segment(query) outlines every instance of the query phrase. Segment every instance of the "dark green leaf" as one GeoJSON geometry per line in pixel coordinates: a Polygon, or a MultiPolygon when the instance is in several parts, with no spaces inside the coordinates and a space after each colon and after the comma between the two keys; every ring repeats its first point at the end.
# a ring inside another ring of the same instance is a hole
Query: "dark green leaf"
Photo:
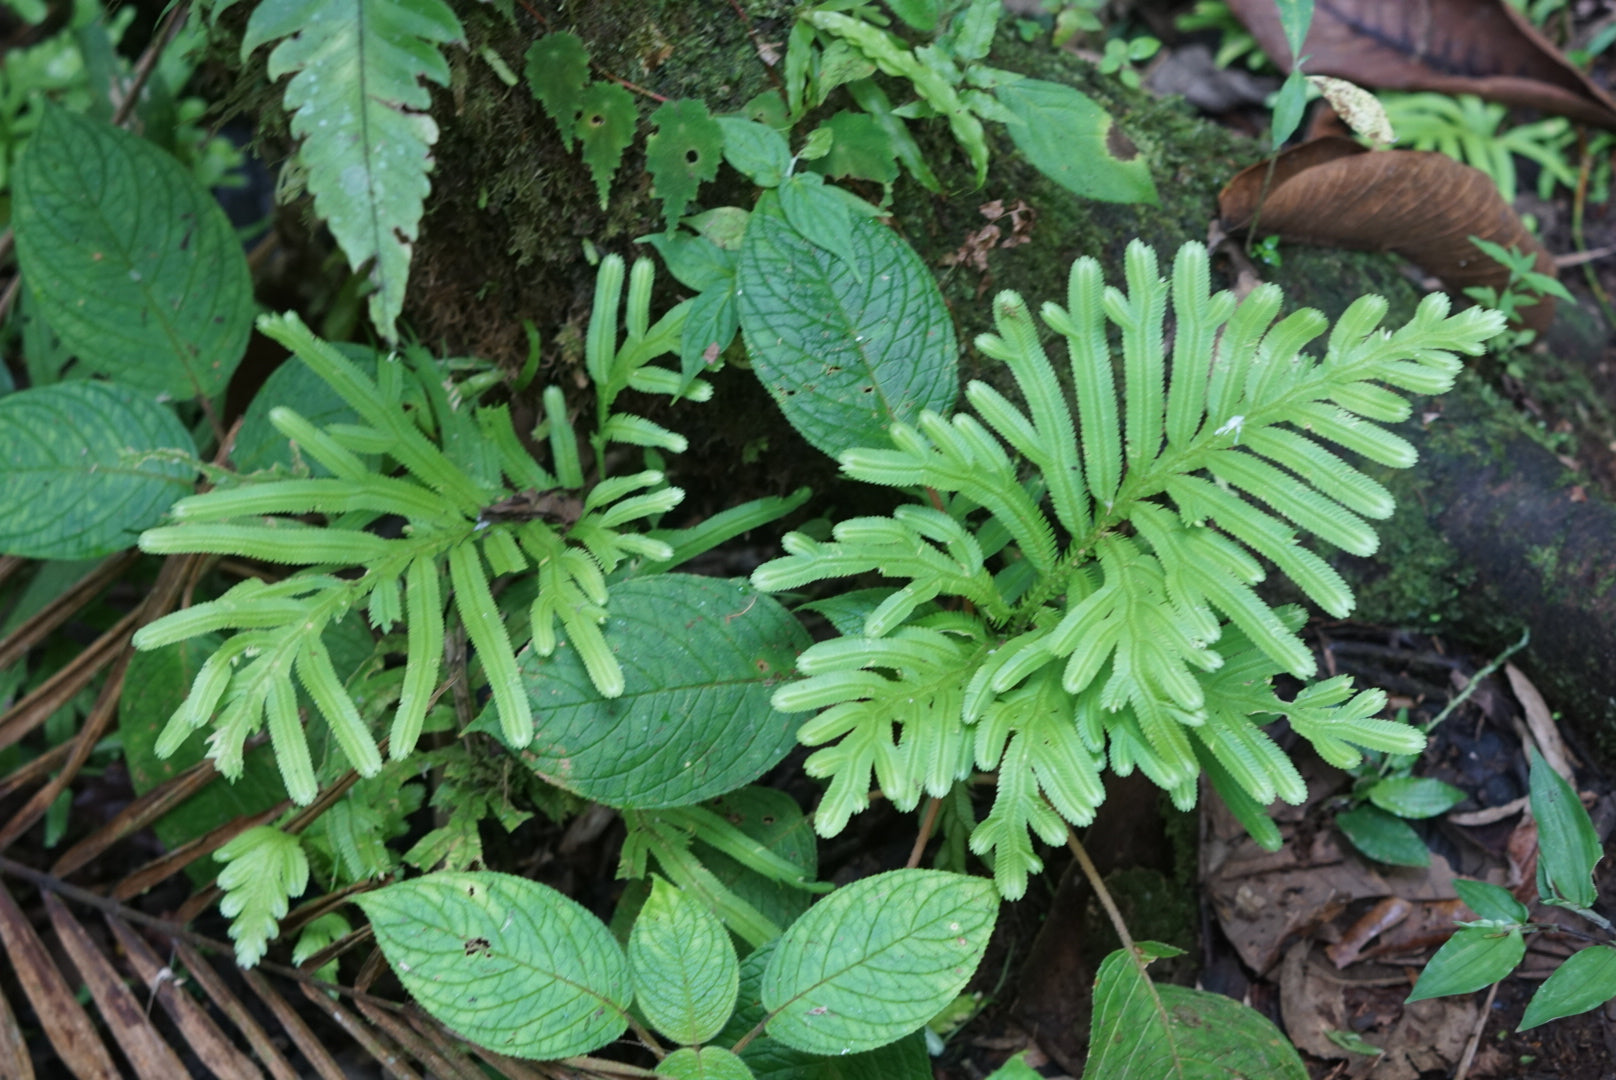
{"type": "Polygon", "coordinates": [[[851,224],[852,216],[846,203],[835,194],[836,189],[827,187],[819,175],[809,173],[790,177],[779,188],[780,206],[787,220],[800,235],[839,258],[856,273],[857,267],[851,224]]]}
{"type": "MultiPolygon", "coordinates": [[[[1221,995],[1172,985],[1154,985],[1124,950],[1116,950],[1102,962],[1095,984],[1092,1036],[1084,1080],[1222,1080],[1240,1076],[1270,1080],[1303,1080],[1308,1075],[1293,1046],[1262,1013],[1221,995]]],[[[1151,943],[1141,943],[1149,956],[1151,943]]]]}
{"type": "Polygon", "coordinates": [[[641,241],[652,245],[661,256],[670,273],[683,285],[699,292],[722,286],[728,287],[734,278],[737,258],[733,252],[724,250],[707,237],[680,231],[644,236],[641,241]]]}
{"type": "Polygon", "coordinates": [[[785,178],[791,163],[790,149],[785,137],[771,127],[754,121],[732,117],[718,117],[717,121],[724,133],[723,157],[736,169],[762,187],[770,188],[778,186],[785,178]]]}
{"type": "Polygon", "coordinates": [[[1314,0],[1275,0],[1282,27],[1287,41],[1291,48],[1291,58],[1275,58],[1282,61],[1289,59],[1294,61],[1299,57],[1313,17],[1314,7],[1314,0]]]}
{"type": "MultiPolygon", "coordinates": [[[[600,698],[574,648],[564,643],[550,658],[539,657],[530,647],[521,653],[520,670],[537,721],[533,741],[522,753],[523,760],[548,782],[611,806],[646,809],[693,804],[747,784],[778,762],[794,745],[795,721],[769,706],[770,695],[809,641],[798,623],[776,601],[740,583],[681,574],[664,574],[614,585],[604,637],[623,668],[627,688],[617,699],[600,698]]],[[[474,725],[476,730],[498,731],[491,709],[474,725]]]]}
{"type": "Polygon", "coordinates": [[[716,365],[721,355],[734,339],[739,329],[739,321],[732,280],[702,291],[692,302],[682,330],[680,346],[681,376],[686,387],[697,377],[716,365]]]}
{"type": "Polygon", "coordinates": [[[915,30],[928,34],[935,30],[944,5],[937,0],[888,0],[888,5],[897,16],[915,30]]]}
{"type": "Polygon", "coordinates": [[[659,1063],[654,1074],[683,1080],[754,1080],[754,1075],[742,1059],[722,1047],[709,1046],[698,1049],[687,1047],[676,1050],[659,1063]]]}
{"type": "Polygon", "coordinates": [[[579,112],[574,130],[582,145],[583,160],[589,167],[596,186],[601,208],[606,209],[611,181],[621,161],[623,152],[633,141],[638,116],[633,96],[628,90],[615,84],[596,82],[585,88],[578,101],[579,112]]]}
{"type": "Polygon", "coordinates": [[[1467,794],[1456,787],[1434,779],[1409,777],[1394,777],[1377,782],[1367,792],[1368,800],[1387,812],[1406,819],[1424,819],[1444,813],[1465,799],[1467,794]]]}
{"type": "Polygon", "coordinates": [[[1528,1004],[1517,1030],[1525,1031],[1547,1022],[1588,1011],[1616,997],[1616,949],[1606,945],[1594,945],[1569,956],[1541,985],[1528,1004]]]}
{"type": "Polygon", "coordinates": [[[1350,842],[1363,854],[1374,860],[1391,865],[1423,867],[1429,865],[1430,855],[1426,844],[1407,823],[1373,806],[1365,805],[1337,815],[1336,823],[1350,842]]]}
{"type": "Polygon", "coordinates": [[[506,874],[439,872],[354,897],[369,918],[383,952],[406,989],[430,1013],[459,1034],[487,1048],[519,1058],[549,1059],[590,1052],[614,1040],[626,1029],[631,982],[622,951],[601,922],[576,902],[542,884],[506,874]]]}
{"type": "Polygon", "coordinates": [[[34,558],[87,559],[133,546],[140,531],[157,523],[175,501],[191,493],[197,468],[185,460],[196,455],[190,436],[168,408],[153,401],[151,395],[112,383],[77,381],[26,390],[0,397],[0,446],[4,447],[5,468],[0,469],[0,552],[34,558]]]}
{"type": "Polygon", "coordinates": [[[1499,886],[1467,879],[1454,879],[1454,886],[1459,898],[1469,909],[1482,918],[1517,923],[1526,923],[1530,917],[1529,910],[1506,889],[1499,886]]]}
{"type": "Polygon", "coordinates": [[[252,284],[238,238],[215,201],[176,160],[149,141],[46,103],[39,126],[18,163],[13,211],[19,268],[45,320],[86,369],[146,390],[162,391],[181,399],[219,397],[244,353],[253,313],[252,284]]]}
{"type": "MultiPolygon", "coordinates": [[[[922,1033],[918,1031],[911,1036],[864,1053],[825,1057],[794,1049],[766,1036],[758,1037],[743,1048],[742,1056],[758,1080],[934,1080],[922,1033]]],[[[721,1044],[734,1044],[768,1015],[762,1001],[762,984],[765,970],[779,943],[778,938],[754,950],[741,963],[740,993],[736,1013],[714,1041],[721,1044]]]]}
{"type": "Polygon", "coordinates": [[[941,185],[928,163],[924,154],[902,120],[896,113],[882,88],[871,79],[848,84],[848,91],[860,108],[873,119],[890,138],[896,158],[924,188],[935,193],[941,193],[941,185]]]}
{"type": "Polygon", "coordinates": [[[1603,853],[1587,813],[1573,789],[1533,749],[1529,776],[1531,809],[1539,830],[1539,881],[1549,886],[1542,898],[1561,897],[1579,907],[1591,907],[1597,897],[1591,872],[1603,853]]]}
{"type": "MultiPolygon", "coordinates": [[[[119,732],[133,789],[142,795],[170,781],[202,760],[207,748],[203,739],[189,739],[172,756],[161,760],[155,753],[156,740],[176,708],[184,701],[203,662],[218,649],[222,638],[210,633],[155,650],[134,652],[130,658],[119,708],[119,732]]],[[[170,851],[223,823],[267,810],[287,797],[271,748],[266,743],[247,754],[242,778],[232,782],[220,777],[158,819],[153,827],[158,837],[170,851]]],[[[205,866],[197,868],[198,874],[211,873],[205,866]]]]}
{"type": "Polygon", "coordinates": [[[998,899],[991,880],[928,870],[897,870],[862,879],[823,898],[785,932],[769,962],[763,981],[763,1002],[772,1015],[766,1030],[772,1038],[803,1051],[832,1055],[875,1049],[919,1029],[960,992],[979,964],[997,914],[998,899]]]}
{"type": "Polygon", "coordinates": [[[1114,122],[1112,117],[1086,96],[1067,86],[1031,79],[1000,84],[996,90],[997,100],[1021,120],[1007,126],[1013,140],[1028,160],[1044,174],[1081,197],[1104,201],[1157,204],[1158,199],[1146,158],[1114,122]]]}
{"type": "MultiPolygon", "coordinates": [[[[798,867],[802,881],[812,881],[817,875],[817,841],[810,822],[790,794],[771,788],[752,786],[728,793],[706,804],[707,808],[772,853],[798,867]]],[[[690,850],[718,881],[777,925],[786,927],[807,910],[815,895],[769,878],[702,842],[699,835],[690,850]]]]}
{"type": "Polygon", "coordinates": [[[529,47],[526,56],[525,75],[532,93],[559,128],[565,147],[570,151],[583,90],[589,81],[589,55],[580,38],[570,33],[557,32],[545,35],[529,47]]]}
{"type": "Polygon", "coordinates": [[[1274,105],[1270,143],[1273,150],[1277,151],[1299,129],[1306,106],[1308,81],[1299,68],[1294,70],[1282,85],[1274,105]]]}
{"type": "MultiPolygon", "coordinates": [[[[329,384],[298,358],[291,357],[272,372],[248,406],[232,452],[232,461],[237,471],[244,473],[280,466],[290,471],[298,460],[316,477],[330,476],[329,471],[306,455],[294,456],[291,444],[269,421],[268,414],[275,407],[288,407],[317,427],[343,423],[359,423],[360,416],[329,384]]],[[[339,342],[334,346],[369,378],[376,374],[376,353],[371,347],[339,342]]]]}
{"type": "Polygon", "coordinates": [[[663,200],[665,219],[670,229],[676,226],[686,207],[695,197],[700,184],[715,179],[722,152],[723,131],[710,115],[705,104],[697,99],[664,102],[650,117],[655,129],[647,139],[646,150],[647,169],[653,179],[653,195],[663,200]]]}
{"type": "Polygon", "coordinates": [[[653,877],[651,894],[640,910],[628,942],[627,956],[638,1008],[654,1028],[677,1044],[699,1044],[709,1041],[733,1014],[738,989],[739,969],[735,949],[722,923],[697,900],[689,897],[660,877],[653,877]]]}
{"type": "Polygon", "coordinates": [[[884,183],[892,183],[898,176],[896,153],[891,136],[874,118],[862,112],[844,110],[832,116],[823,126],[832,133],[833,139],[829,153],[809,166],[815,171],[831,177],[861,179],[884,183]]]}
{"type": "Polygon", "coordinates": [[[903,240],[884,226],[854,218],[851,228],[856,269],[800,236],[789,222],[755,213],[743,244],[736,285],[740,319],[756,372],[792,424],[814,445],[832,456],[852,447],[884,445],[886,428],[895,420],[912,421],[923,408],[946,413],[957,395],[957,351],[952,324],[933,275],[903,240]]]}
{"type": "Polygon", "coordinates": [[[1438,951],[1426,965],[1407,1001],[1412,1002],[1425,999],[1472,992],[1499,981],[1508,975],[1525,955],[1525,942],[1519,929],[1509,930],[1480,926],[1460,928],[1438,951]]]}

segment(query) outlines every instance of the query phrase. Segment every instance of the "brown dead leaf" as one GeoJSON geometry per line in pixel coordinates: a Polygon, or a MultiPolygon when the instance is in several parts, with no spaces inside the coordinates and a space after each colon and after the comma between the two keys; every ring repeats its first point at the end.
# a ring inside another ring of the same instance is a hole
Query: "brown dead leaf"
{"type": "MultiPolygon", "coordinates": [[[[1271,181],[1267,162],[1251,166],[1235,176],[1218,196],[1222,225],[1232,233],[1255,225],[1264,234],[1276,233],[1288,240],[1353,249],[1396,252],[1440,279],[1455,293],[1473,285],[1503,289],[1509,272],[1470,243],[1471,235],[1536,255],[1536,270],[1554,276],[1554,261],[1501,196],[1495,183],[1482,172],[1436,152],[1399,150],[1372,152],[1350,139],[1325,136],[1285,151],[1274,161],[1271,181]]],[[[1546,299],[1522,311],[1522,324],[1541,332],[1553,319],[1554,301],[1546,299]]]]}
{"type": "Polygon", "coordinates": [[[1553,716],[1540,692],[1524,673],[1512,663],[1506,663],[1505,670],[1512,691],[1522,707],[1533,741],[1547,764],[1575,790],[1576,780],[1569,760],[1569,754],[1555,724],[1553,716]]]}
{"type": "Polygon", "coordinates": [[[1371,940],[1404,920],[1413,909],[1413,905],[1402,897],[1385,897],[1356,921],[1339,942],[1327,947],[1325,951],[1338,970],[1354,962],[1371,940]]]}
{"type": "MultiPolygon", "coordinates": [[[[1616,100],[1565,60],[1562,53],[1504,0],[1326,0],[1317,4],[1303,51],[1307,74],[1336,76],[1367,87],[1474,95],[1506,104],[1529,107],[1609,129],[1616,129],[1616,100]]],[[[1274,0],[1230,0],[1229,5],[1279,67],[1289,72],[1292,60],[1274,0]]]]}

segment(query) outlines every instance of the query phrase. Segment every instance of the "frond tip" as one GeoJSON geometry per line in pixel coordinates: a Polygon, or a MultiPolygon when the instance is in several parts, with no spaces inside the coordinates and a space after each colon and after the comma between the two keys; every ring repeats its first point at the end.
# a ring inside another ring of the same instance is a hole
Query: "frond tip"
{"type": "Polygon", "coordinates": [[[1438,394],[1503,325],[1497,313],[1476,308],[1451,316],[1445,297],[1428,297],[1404,327],[1381,330],[1386,301],[1366,296],[1335,323],[1306,308],[1280,319],[1280,290],[1262,285],[1243,300],[1212,290],[1206,248],[1186,243],[1165,280],[1150,249],[1135,240],[1126,251],[1124,288],[1106,286],[1098,262],[1085,256],[1072,265],[1065,307],[1045,302],[1039,315],[1064,344],[1072,394],[1069,400],[1022,297],[1009,291],[994,299],[995,332],[976,339],[982,353],[1005,364],[1023,403],[980,381],[966,388],[977,418],[922,413],[914,425],[892,424],[890,448],[850,448],[839,459],[848,476],[889,487],[927,488],[934,505],[840,523],[828,542],[789,534],[784,556],[753,572],[758,588],[778,589],[874,571],[894,581],[889,591],[865,590],[868,615],[850,636],[813,646],[802,658],[803,681],[780,688],[773,703],[784,711],[822,710],[798,734],[815,751],[808,770],[832,781],[815,824],[828,835],[864,806],[871,778],[901,808],[978,768],[1000,771],[997,801],[971,838],[972,850],[992,856],[1001,892],[1017,897],[1038,865],[1029,836],[1057,843],[1067,823],[1086,823],[1103,794],[1098,769],[1141,770],[1187,807],[1202,769],[1264,843],[1277,836],[1260,809],[1276,798],[1297,802],[1306,794],[1295,767],[1259,726],[1284,716],[1334,764],[1356,762],[1360,747],[1409,753],[1423,738],[1408,726],[1375,719],[1385,696],[1332,678],[1282,702],[1269,685],[1279,671],[1307,679],[1316,671],[1295,610],[1272,607],[1255,588],[1276,568],[1330,615],[1346,616],[1354,602],[1344,578],[1303,539],[1305,534],[1355,555],[1374,553],[1379,541],[1370,523],[1392,513],[1391,494],[1328,444],[1395,468],[1414,464],[1414,446],[1386,426],[1411,414],[1406,394],[1438,394]]]}

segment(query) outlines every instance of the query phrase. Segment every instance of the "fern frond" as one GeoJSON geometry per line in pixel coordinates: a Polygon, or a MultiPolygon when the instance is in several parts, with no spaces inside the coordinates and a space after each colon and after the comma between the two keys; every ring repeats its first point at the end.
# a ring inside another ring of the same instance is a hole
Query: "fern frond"
{"type": "Polygon", "coordinates": [[[310,865],[298,839],[268,825],[246,830],[217,851],[214,858],[227,864],[218,877],[218,886],[226,892],[220,903],[221,913],[232,920],[229,935],[236,944],[237,963],[243,968],[253,968],[266,952],[268,944],[278,933],[278,920],[288,914],[289,898],[299,896],[307,886],[310,865]]]}
{"type": "Polygon", "coordinates": [[[269,57],[268,76],[272,80],[291,73],[284,97],[316,207],[356,271],[367,266],[376,289],[369,302],[373,324],[390,341],[402,307],[413,243],[418,231],[438,129],[429,115],[430,95],[422,78],[447,86],[450,71],[437,46],[465,40],[455,14],[440,0],[263,0],[254,9],[241,44],[243,58],[267,42],[280,41],[269,57]]]}
{"type": "Polygon", "coordinates": [[[1459,353],[1476,354],[1502,325],[1497,315],[1475,310],[1449,317],[1445,300],[1428,298],[1405,327],[1379,330],[1386,304],[1370,297],[1351,306],[1328,335],[1322,361],[1309,353],[1330,324],[1309,309],[1280,318],[1280,291],[1263,285],[1238,304],[1228,293],[1211,294],[1206,249],[1189,243],[1175,257],[1171,283],[1159,277],[1155,255],[1136,241],[1126,253],[1124,289],[1107,288],[1094,259],[1073,263],[1065,309],[1046,302],[1040,313],[1066,344],[1076,406],[1068,405],[1021,297],[1005,293],[994,300],[996,332],[977,339],[983,353],[1007,364],[1026,406],[979,382],[966,395],[982,418],[928,414],[890,428],[892,448],[851,448],[839,458],[849,477],[942,497],[941,510],[915,507],[838,524],[829,543],[788,534],[783,556],[753,572],[759,589],[782,589],[876,570],[894,581],[848,638],[814,645],[803,657],[804,682],[780,688],[773,700],[784,711],[824,710],[801,729],[815,775],[831,777],[825,820],[839,828],[862,805],[872,772],[900,806],[943,785],[962,724],[972,724],[977,767],[1001,770],[995,809],[971,837],[973,850],[993,856],[1001,889],[1013,896],[1037,864],[1028,831],[1050,838],[1093,812],[1099,760],[1123,775],[1138,767],[1187,808],[1202,768],[1265,842],[1276,835],[1259,821],[1262,804],[1305,794],[1295,768],[1258,726],[1283,715],[1334,764],[1355,762],[1360,747],[1407,750],[1423,741],[1417,730],[1374,718],[1385,698],[1330,679],[1284,703],[1271,690],[1277,672],[1309,679],[1316,669],[1293,612],[1271,606],[1257,592],[1266,559],[1329,613],[1345,616],[1353,602],[1343,578],[1304,542],[1298,530],[1357,555],[1373,553],[1379,540],[1367,520],[1391,513],[1390,493],[1323,443],[1401,468],[1414,462],[1413,446],[1383,426],[1410,413],[1402,392],[1437,393],[1452,383],[1459,353]],[[1107,322],[1120,329],[1124,394],[1119,408],[1107,322]],[[1164,335],[1169,302],[1178,324],[1169,367],[1164,335]],[[946,620],[963,620],[956,637],[942,631],[946,620]]]}

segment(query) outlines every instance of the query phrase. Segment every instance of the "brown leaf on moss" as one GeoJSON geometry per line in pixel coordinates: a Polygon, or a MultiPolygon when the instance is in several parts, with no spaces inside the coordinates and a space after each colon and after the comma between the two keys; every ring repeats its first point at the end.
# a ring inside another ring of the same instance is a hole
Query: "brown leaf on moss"
{"type": "MultiPolygon", "coordinates": [[[[1616,129],[1616,100],[1567,61],[1560,51],[1504,0],[1320,0],[1302,51],[1308,74],[1336,76],[1371,88],[1466,93],[1509,104],[1534,108],[1609,129],[1616,129]]],[[[1292,60],[1273,0],[1230,0],[1230,7],[1277,65],[1288,72],[1292,60]]]]}
{"type": "MultiPolygon", "coordinates": [[[[1261,233],[1299,242],[1364,250],[1391,251],[1408,258],[1456,293],[1474,285],[1503,290],[1509,273],[1470,242],[1471,235],[1535,255],[1537,271],[1555,276],[1554,260],[1502,198],[1495,183],[1483,173],[1439,153],[1401,150],[1371,152],[1347,138],[1326,136],[1287,150],[1277,157],[1270,182],[1267,162],[1247,168],[1233,178],[1219,195],[1220,223],[1232,233],[1255,226],[1261,233]]],[[[1520,312],[1522,325],[1541,332],[1553,319],[1554,303],[1546,298],[1520,312]]]]}

